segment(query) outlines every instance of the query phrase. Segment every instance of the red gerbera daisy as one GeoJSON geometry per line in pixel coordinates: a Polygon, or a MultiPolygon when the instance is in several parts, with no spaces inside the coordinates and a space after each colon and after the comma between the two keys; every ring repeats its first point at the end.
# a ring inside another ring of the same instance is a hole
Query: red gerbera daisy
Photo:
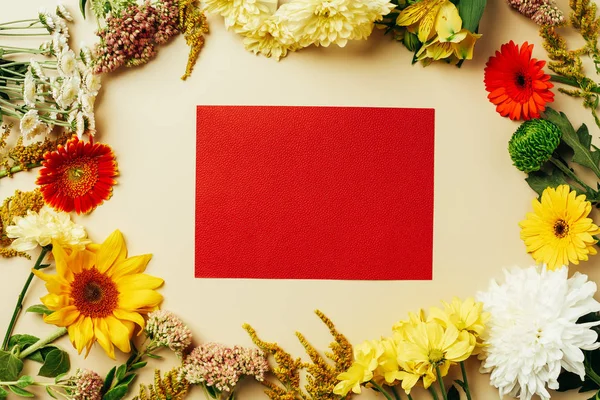
{"type": "Polygon", "coordinates": [[[67,212],[87,213],[93,210],[105,200],[109,199],[112,194],[112,186],[117,183],[114,177],[118,175],[117,165],[114,154],[108,145],[90,142],[82,142],[75,136],[66,142],[64,146],[58,146],[56,151],[46,153],[36,184],[40,185],[41,192],[46,203],[56,209],[67,212]]]}
{"type": "Polygon", "coordinates": [[[493,104],[497,105],[496,110],[504,117],[508,116],[513,120],[526,120],[538,118],[545,109],[547,103],[553,102],[554,94],[549,90],[554,86],[550,81],[550,76],[544,73],[543,69],[545,62],[531,57],[533,46],[526,42],[520,47],[512,41],[502,45],[501,50],[496,52],[495,56],[490,57],[485,69],[484,81],[486,89],[489,93],[488,98],[493,104]]]}

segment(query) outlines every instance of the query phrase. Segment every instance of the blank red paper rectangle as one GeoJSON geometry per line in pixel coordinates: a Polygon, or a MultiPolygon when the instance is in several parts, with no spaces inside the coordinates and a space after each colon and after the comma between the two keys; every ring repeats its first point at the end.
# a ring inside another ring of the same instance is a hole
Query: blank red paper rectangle
{"type": "Polygon", "coordinates": [[[336,107],[205,106],[197,108],[197,160],[195,277],[226,278],[372,280],[428,280],[432,278],[434,150],[434,109],[416,109],[336,107]]]}

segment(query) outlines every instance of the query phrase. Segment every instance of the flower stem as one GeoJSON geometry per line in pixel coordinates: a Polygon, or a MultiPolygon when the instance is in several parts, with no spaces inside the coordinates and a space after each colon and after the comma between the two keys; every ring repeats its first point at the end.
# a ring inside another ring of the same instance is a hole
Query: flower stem
{"type": "Polygon", "coordinates": [[[593,369],[593,368],[587,366],[587,364],[586,362],[585,368],[586,376],[588,377],[595,383],[599,386],[600,386],[600,377],[593,369]]]}
{"type": "Polygon", "coordinates": [[[408,393],[407,396],[408,400],[413,400],[413,399],[410,393],[408,393]]]}
{"type": "Polygon", "coordinates": [[[448,400],[447,395],[442,377],[441,372],[439,368],[439,365],[436,365],[436,371],[438,383],[444,400],[448,400]]]}
{"type": "Polygon", "coordinates": [[[392,398],[386,390],[381,386],[379,384],[372,380],[370,382],[376,390],[383,394],[387,400],[393,400],[392,398]]]}
{"type": "Polygon", "coordinates": [[[21,352],[18,357],[21,359],[25,358],[46,345],[52,343],[59,338],[67,334],[67,328],[61,327],[54,331],[52,334],[45,338],[38,341],[21,352]]]}
{"type": "MultiPolygon", "coordinates": [[[[23,300],[33,279],[34,275],[33,272],[31,272],[19,296],[10,322],[5,335],[2,346],[2,350],[7,350],[8,344],[16,323],[19,314],[23,307],[23,300]]],[[[42,265],[43,260],[50,249],[50,246],[43,246],[33,269],[36,270],[43,268],[42,265]]]]}
{"type": "Polygon", "coordinates": [[[432,387],[434,386],[430,386],[429,389],[428,389],[432,396],[434,400],[439,400],[438,397],[437,393],[436,393],[434,388],[432,387]]]}
{"type": "Polygon", "coordinates": [[[472,400],[469,387],[467,374],[464,362],[463,360],[460,364],[463,380],[464,385],[463,388],[465,392],[466,396],[468,400],[472,400]]]}
{"type": "MultiPolygon", "coordinates": [[[[561,76],[559,75],[550,74],[550,81],[555,82],[567,85],[581,89],[581,86],[575,79],[561,76]]],[[[595,87],[591,89],[591,92],[600,94],[600,87],[595,87]]]]}
{"type": "Polygon", "coordinates": [[[0,25],[1,26],[9,25],[26,22],[40,22],[39,19],[25,19],[23,20],[19,20],[2,23],[0,25]]]}
{"type": "Polygon", "coordinates": [[[13,175],[13,174],[18,172],[27,171],[31,169],[39,167],[42,165],[41,162],[31,163],[23,166],[19,165],[8,169],[0,170],[0,179],[13,175]]]}
{"type": "Polygon", "coordinates": [[[596,194],[596,191],[595,191],[581,180],[580,178],[576,176],[577,175],[561,162],[553,157],[551,157],[550,160],[553,164],[559,168],[564,174],[568,176],[576,182],[585,190],[591,195],[596,194]]]}
{"type": "MultiPolygon", "coordinates": [[[[392,393],[394,396],[395,400],[401,400],[401,396],[400,393],[397,392],[396,387],[392,386],[391,389],[392,389],[392,393]]],[[[410,398],[410,395],[409,396],[410,398]]]]}

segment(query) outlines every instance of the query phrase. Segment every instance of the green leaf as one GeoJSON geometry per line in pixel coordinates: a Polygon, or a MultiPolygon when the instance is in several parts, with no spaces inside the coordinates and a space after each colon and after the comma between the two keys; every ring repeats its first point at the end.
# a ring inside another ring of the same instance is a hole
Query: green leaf
{"type": "Polygon", "coordinates": [[[553,167],[552,172],[548,173],[541,170],[540,171],[530,172],[525,180],[534,191],[540,196],[547,187],[551,187],[555,188],[560,185],[565,184],[569,184],[564,174],[557,167],[553,167]]]}
{"type": "Polygon", "coordinates": [[[85,20],[86,16],[85,12],[87,0],[80,0],[79,2],[80,10],[85,20]]]}
{"type": "Polygon", "coordinates": [[[115,376],[117,383],[120,383],[121,381],[124,377],[127,371],[127,366],[126,364],[122,364],[117,368],[115,376]]]}
{"type": "Polygon", "coordinates": [[[0,351],[0,381],[15,381],[18,379],[21,372],[23,368],[23,362],[19,358],[12,354],[4,351],[0,351]]]}
{"type": "Polygon", "coordinates": [[[466,386],[464,382],[460,380],[455,380],[455,384],[456,383],[464,390],[462,391],[466,391],[466,386]]]}
{"type": "Polygon", "coordinates": [[[8,344],[8,348],[12,350],[15,346],[19,346],[20,350],[24,350],[27,347],[39,341],[39,338],[31,335],[23,334],[16,334],[11,337],[8,344]]]}
{"type": "Polygon", "coordinates": [[[460,395],[458,390],[453,384],[449,389],[447,395],[447,399],[450,400],[460,400],[460,395]]]}
{"type": "Polygon", "coordinates": [[[220,391],[213,386],[211,386],[205,385],[207,392],[213,399],[217,399],[220,395],[220,391]]]}
{"type": "Polygon", "coordinates": [[[55,399],[59,399],[58,398],[54,393],[50,387],[51,386],[47,386],[45,387],[46,391],[49,395],[50,396],[55,399]]]}
{"type": "Polygon", "coordinates": [[[57,347],[52,345],[48,345],[36,351],[28,356],[27,359],[37,362],[41,363],[45,363],[44,362],[47,356],[52,350],[57,349],[57,347]]]}
{"type": "Polygon", "coordinates": [[[162,358],[161,356],[150,353],[146,354],[147,357],[154,359],[161,360],[162,358]]]}
{"type": "Polygon", "coordinates": [[[464,0],[459,2],[458,7],[459,14],[463,22],[462,28],[466,29],[472,32],[476,32],[485,9],[487,0],[470,0],[466,1],[464,0]]]}
{"type": "Polygon", "coordinates": [[[25,390],[20,388],[17,386],[9,386],[9,389],[15,394],[22,397],[27,397],[31,398],[35,396],[31,393],[25,390]]]}
{"type": "Polygon", "coordinates": [[[17,386],[21,388],[24,388],[31,385],[35,382],[33,378],[31,376],[25,375],[19,378],[17,382],[17,386]]]}
{"type": "Polygon", "coordinates": [[[126,385],[117,385],[116,387],[108,391],[102,398],[104,400],[121,400],[127,394],[128,390],[128,386],[126,385]]]}
{"type": "Polygon", "coordinates": [[[122,384],[129,386],[134,379],[138,375],[134,373],[133,374],[129,374],[125,376],[122,380],[119,381],[119,385],[123,385],[122,384]]]}
{"type": "Polygon", "coordinates": [[[40,304],[37,305],[34,305],[28,308],[26,311],[27,312],[35,313],[43,315],[49,315],[55,312],[49,309],[44,305],[40,304]]]}
{"type": "Polygon", "coordinates": [[[69,371],[70,367],[70,362],[68,354],[64,351],[60,349],[54,349],[50,351],[44,360],[44,363],[37,375],[52,378],[69,371]]]}
{"type": "Polygon", "coordinates": [[[116,367],[113,367],[108,373],[104,381],[104,382],[103,386],[101,390],[101,394],[104,394],[108,392],[113,382],[116,370],[116,367]]]}
{"type": "Polygon", "coordinates": [[[55,377],[55,383],[58,384],[61,379],[67,375],[66,371],[65,373],[60,374],[55,377]]]}
{"type": "Polygon", "coordinates": [[[143,368],[144,367],[147,365],[147,362],[143,361],[144,362],[139,362],[134,364],[130,366],[130,369],[131,371],[143,368]]]}
{"type": "Polygon", "coordinates": [[[0,389],[0,399],[5,399],[7,398],[9,393],[4,389],[1,386],[0,389]]]}
{"type": "Polygon", "coordinates": [[[565,143],[572,149],[574,153],[572,161],[590,169],[600,178],[600,152],[591,143],[592,138],[588,131],[587,127],[584,125],[576,132],[568,119],[564,113],[560,113],[550,108],[549,108],[542,114],[543,118],[556,125],[562,132],[562,136],[561,140],[565,143]]]}

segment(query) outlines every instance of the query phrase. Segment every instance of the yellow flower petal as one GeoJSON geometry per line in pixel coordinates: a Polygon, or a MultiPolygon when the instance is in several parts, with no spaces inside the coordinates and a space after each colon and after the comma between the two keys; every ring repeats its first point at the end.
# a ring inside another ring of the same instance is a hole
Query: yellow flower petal
{"type": "Polygon", "coordinates": [[[49,315],[44,316],[44,320],[46,323],[53,324],[60,327],[65,327],[70,325],[79,317],[80,313],[74,305],[72,305],[60,309],[56,311],[49,315]]]}
{"type": "Polygon", "coordinates": [[[107,331],[110,341],[120,350],[125,353],[129,353],[131,351],[130,340],[130,333],[126,326],[117,319],[110,316],[104,319],[108,326],[108,331],[107,331]]]}
{"type": "Polygon", "coordinates": [[[111,277],[116,280],[121,277],[127,275],[140,273],[144,272],[148,264],[152,257],[152,254],[145,254],[128,258],[115,265],[115,268],[111,270],[111,277]]]}
{"type": "Polygon", "coordinates": [[[138,290],[122,293],[119,296],[119,303],[118,308],[123,309],[130,311],[135,311],[142,307],[153,307],[157,306],[162,302],[163,296],[157,292],[153,290],[138,290]]]}
{"type": "Polygon", "coordinates": [[[107,271],[116,262],[124,260],[127,256],[127,252],[123,236],[119,230],[115,230],[101,245],[98,251],[96,268],[103,273],[107,271]]]}
{"type": "Polygon", "coordinates": [[[125,320],[133,322],[137,324],[140,328],[144,328],[145,324],[145,320],[144,319],[139,313],[125,310],[116,308],[113,312],[113,315],[117,318],[121,320],[125,320]]]}
{"type": "Polygon", "coordinates": [[[435,28],[440,40],[440,42],[455,41],[455,35],[461,31],[462,23],[457,7],[449,1],[443,3],[440,8],[436,17],[435,28]]]}
{"type": "Polygon", "coordinates": [[[127,275],[115,280],[118,289],[120,293],[128,291],[148,289],[155,289],[163,285],[164,280],[147,274],[135,274],[131,275],[127,275]]]}
{"type": "Polygon", "coordinates": [[[112,343],[109,338],[108,331],[108,326],[105,320],[106,319],[98,318],[93,320],[94,330],[94,334],[98,342],[110,358],[115,359],[114,347],[112,343]]]}

